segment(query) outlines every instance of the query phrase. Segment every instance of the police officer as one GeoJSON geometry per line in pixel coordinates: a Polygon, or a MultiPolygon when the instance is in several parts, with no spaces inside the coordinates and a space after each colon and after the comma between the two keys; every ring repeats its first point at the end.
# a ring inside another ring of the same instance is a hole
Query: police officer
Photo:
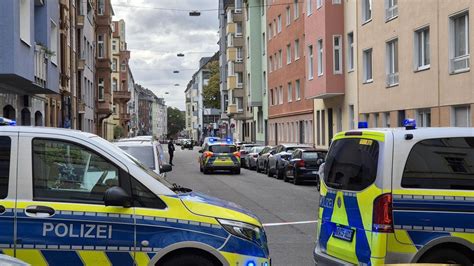
{"type": "Polygon", "coordinates": [[[168,143],[169,160],[169,164],[173,166],[175,165],[172,163],[175,149],[175,147],[173,143],[173,138],[170,138],[169,142],[168,143]]]}

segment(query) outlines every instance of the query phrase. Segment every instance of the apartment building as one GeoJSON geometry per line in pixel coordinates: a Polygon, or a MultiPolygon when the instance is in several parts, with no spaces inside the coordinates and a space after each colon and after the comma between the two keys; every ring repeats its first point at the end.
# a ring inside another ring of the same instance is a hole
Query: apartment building
{"type": "Polygon", "coordinates": [[[306,87],[304,98],[314,99],[314,126],[309,133],[314,135],[315,146],[319,148],[328,148],[335,133],[354,128],[354,121],[357,103],[357,88],[355,60],[354,54],[355,50],[354,38],[356,26],[355,13],[356,1],[335,1],[307,0],[305,7],[305,45],[306,77],[305,81],[306,87]]]}
{"type": "Polygon", "coordinates": [[[152,126],[153,116],[152,107],[154,100],[155,95],[148,89],[138,85],[136,87],[137,91],[138,101],[138,117],[140,118],[139,123],[138,131],[138,135],[152,135],[153,131],[152,126]]]}
{"type": "Polygon", "coordinates": [[[267,28],[268,77],[269,107],[268,121],[269,125],[269,143],[273,145],[281,143],[298,143],[313,144],[313,99],[306,99],[305,50],[305,17],[304,8],[301,1],[272,0],[268,5],[266,22],[267,28]]]}
{"type": "Polygon", "coordinates": [[[18,125],[31,125],[42,126],[48,123],[49,113],[46,113],[45,103],[46,99],[45,94],[59,94],[59,60],[60,56],[58,35],[59,31],[59,5],[58,0],[45,1],[5,0],[0,2],[0,27],[2,34],[0,41],[0,87],[0,116],[16,120],[18,125]]]}
{"type": "Polygon", "coordinates": [[[114,15],[112,6],[110,0],[97,0],[96,17],[96,38],[97,42],[96,47],[96,89],[97,93],[96,102],[97,134],[109,140],[113,135],[113,125],[106,120],[112,115],[113,111],[112,80],[112,16],[114,15]]]}
{"type": "Polygon", "coordinates": [[[164,98],[159,98],[161,97],[154,96],[154,101],[152,105],[152,134],[158,139],[166,139],[168,131],[167,130],[167,107],[164,98]]]}
{"type": "Polygon", "coordinates": [[[406,118],[416,118],[419,127],[438,126],[455,126],[464,127],[473,125],[474,113],[473,74],[470,70],[470,52],[474,40],[470,30],[474,26],[469,14],[474,8],[474,2],[469,0],[446,1],[442,0],[424,1],[376,1],[362,0],[357,2],[358,52],[359,83],[359,105],[360,119],[368,121],[371,127],[397,127],[406,118]]]}
{"type": "Polygon", "coordinates": [[[266,31],[266,10],[267,0],[244,0],[245,24],[245,37],[247,48],[247,57],[245,61],[245,72],[247,95],[247,101],[250,112],[253,116],[251,123],[247,123],[246,128],[243,132],[245,136],[255,143],[264,144],[267,142],[266,137],[266,126],[268,115],[267,78],[267,56],[266,52],[267,48],[266,31]]]}

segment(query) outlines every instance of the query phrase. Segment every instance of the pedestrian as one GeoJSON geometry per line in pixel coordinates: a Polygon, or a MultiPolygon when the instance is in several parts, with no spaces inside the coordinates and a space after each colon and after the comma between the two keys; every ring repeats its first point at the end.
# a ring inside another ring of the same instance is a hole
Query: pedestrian
{"type": "Polygon", "coordinates": [[[169,164],[173,166],[175,165],[172,163],[175,149],[175,147],[173,143],[173,138],[170,138],[169,142],[168,143],[169,160],[169,164]]]}

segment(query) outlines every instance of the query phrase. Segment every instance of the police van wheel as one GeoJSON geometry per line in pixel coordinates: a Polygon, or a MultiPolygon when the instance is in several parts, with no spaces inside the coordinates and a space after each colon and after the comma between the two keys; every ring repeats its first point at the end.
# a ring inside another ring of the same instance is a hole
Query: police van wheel
{"type": "Polygon", "coordinates": [[[445,263],[450,264],[467,265],[471,265],[474,263],[473,262],[468,256],[461,252],[453,249],[437,249],[435,250],[430,252],[422,257],[419,262],[422,263],[445,263]]]}
{"type": "Polygon", "coordinates": [[[241,171],[241,169],[239,168],[235,169],[232,171],[233,174],[240,175],[241,171]]]}
{"type": "Polygon", "coordinates": [[[208,170],[208,169],[204,167],[203,169],[203,173],[206,174],[210,174],[210,170],[208,170]]]}
{"type": "Polygon", "coordinates": [[[207,258],[200,255],[190,254],[180,254],[179,256],[175,256],[168,259],[162,263],[160,263],[160,266],[178,266],[176,265],[183,266],[217,266],[218,264],[207,258]]]}

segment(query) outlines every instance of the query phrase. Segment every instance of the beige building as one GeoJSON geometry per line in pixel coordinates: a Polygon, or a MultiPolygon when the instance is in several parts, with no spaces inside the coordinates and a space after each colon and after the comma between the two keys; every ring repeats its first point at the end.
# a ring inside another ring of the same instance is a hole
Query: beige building
{"type": "Polygon", "coordinates": [[[415,118],[419,126],[472,126],[474,122],[474,100],[473,77],[474,73],[470,71],[470,51],[474,40],[470,30],[474,25],[468,14],[474,9],[474,0],[417,0],[381,1],[359,0],[357,4],[357,39],[359,87],[359,111],[361,120],[368,120],[371,127],[399,126],[404,118],[415,118]]]}

